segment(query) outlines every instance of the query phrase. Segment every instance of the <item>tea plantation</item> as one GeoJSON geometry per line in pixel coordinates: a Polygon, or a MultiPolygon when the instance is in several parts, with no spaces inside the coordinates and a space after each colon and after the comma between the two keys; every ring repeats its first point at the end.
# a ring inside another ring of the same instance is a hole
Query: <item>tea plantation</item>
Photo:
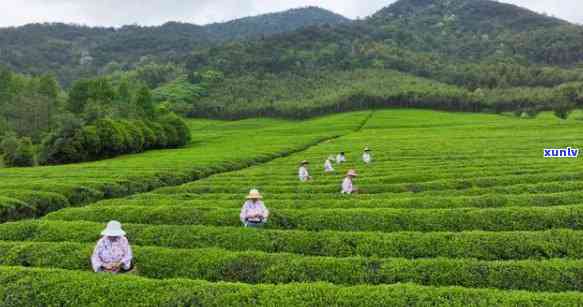
{"type": "Polygon", "coordinates": [[[365,112],[332,116],[305,122],[292,122],[269,119],[255,119],[236,122],[224,122],[201,120],[189,121],[193,140],[191,145],[183,149],[151,151],[137,155],[129,155],[104,161],[48,167],[0,169],[0,222],[41,216],[61,208],[89,203],[106,198],[119,197],[147,191],[163,186],[180,184],[208,176],[215,173],[239,169],[298,151],[324,140],[336,137],[358,129],[370,114],[365,112]]]}
{"type": "Polygon", "coordinates": [[[40,219],[0,224],[0,305],[5,306],[339,306],[572,306],[583,305],[583,167],[580,159],[543,159],[543,148],[583,148],[583,122],[575,120],[561,121],[545,113],[534,119],[519,119],[511,116],[449,113],[413,110],[388,110],[373,112],[352,113],[295,123],[273,120],[249,120],[231,123],[200,121],[191,123],[195,142],[187,149],[153,152],[101,162],[47,168],[0,170],[5,212],[21,212],[13,208],[30,208],[39,211],[4,216],[4,220],[49,214],[40,219]],[[105,223],[114,218],[122,222],[132,244],[138,272],[123,277],[92,273],[88,259],[105,223]],[[259,188],[272,215],[264,229],[241,228],[239,212],[248,190],[259,188]],[[357,169],[359,195],[340,195],[340,183],[348,169],[357,169]],[[345,150],[348,160],[329,175],[323,172],[324,158],[345,150]],[[312,182],[302,183],[297,178],[298,163],[305,159],[311,161],[312,182]],[[360,157],[365,145],[373,148],[373,163],[365,166],[360,157]]]}

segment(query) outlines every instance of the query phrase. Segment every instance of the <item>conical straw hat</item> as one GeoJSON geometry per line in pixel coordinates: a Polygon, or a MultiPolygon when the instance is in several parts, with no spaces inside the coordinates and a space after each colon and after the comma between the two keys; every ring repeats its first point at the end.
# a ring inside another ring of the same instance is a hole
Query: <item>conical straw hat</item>
{"type": "Polygon", "coordinates": [[[348,170],[347,176],[357,177],[358,175],[355,170],[350,170],[349,172],[348,170]]]}

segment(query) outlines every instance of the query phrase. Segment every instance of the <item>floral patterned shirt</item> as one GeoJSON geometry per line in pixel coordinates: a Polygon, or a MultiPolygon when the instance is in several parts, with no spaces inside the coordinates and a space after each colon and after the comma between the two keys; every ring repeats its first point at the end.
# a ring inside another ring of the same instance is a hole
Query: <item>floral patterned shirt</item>
{"type": "Polygon", "coordinates": [[[110,239],[109,237],[105,236],[98,241],[91,258],[92,266],[95,272],[99,272],[102,271],[104,266],[117,262],[122,264],[123,269],[128,270],[130,269],[133,256],[131,248],[127,239],[125,236],[119,237],[115,240],[110,239]]]}

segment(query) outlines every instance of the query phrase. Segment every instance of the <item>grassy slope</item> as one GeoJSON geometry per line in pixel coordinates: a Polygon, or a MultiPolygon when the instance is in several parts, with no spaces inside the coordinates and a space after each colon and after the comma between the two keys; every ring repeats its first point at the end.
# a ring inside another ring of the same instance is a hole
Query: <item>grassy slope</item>
{"type": "MultiPolygon", "coordinates": [[[[466,305],[507,305],[519,302],[540,305],[565,304],[575,306],[582,296],[580,292],[555,296],[540,291],[583,290],[576,281],[583,252],[577,243],[583,212],[580,208],[583,166],[576,160],[544,160],[541,151],[546,147],[582,147],[580,136],[581,122],[576,120],[560,121],[547,112],[534,120],[483,114],[459,114],[413,110],[376,111],[363,130],[313,147],[301,153],[237,171],[217,175],[181,186],[164,188],[125,199],[104,201],[87,207],[66,209],[51,214],[42,221],[29,221],[2,225],[0,240],[10,241],[1,244],[0,263],[87,271],[86,260],[104,222],[116,218],[127,224],[128,236],[135,245],[140,276],[158,279],[179,277],[212,281],[271,282],[283,283],[325,281],[351,286],[367,283],[415,282],[429,287],[408,292],[402,289],[394,297],[391,286],[363,286],[357,290],[366,297],[383,293],[378,299],[389,305],[410,305],[436,302],[466,305]],[[239,228],[238,207],[250,186],[260,188],[273,215],[266,230],[258,231],[239,228]],[[338,195],[339,184],[345,171],[354,166],[360,174],[357,184],[365,193],[350,197],[338,195]],[[330,175],[322,174],[322,165],[324,157],[342,150],[348,153],[349,162],[330,175]],[[315,180],[308,184],[300,184],[296,177],[297,161],[310,159],[315,180]],[[373,148],[376,160],[371,167],[359,162],[360,152],[366,144],[373,148]],[[522,289],[533,292],[502,292],[470,288],[522,289]],[[65,262],[49,261],[57,255],[68,255],[65,262]],[[444,286],[462,286],[466,288],[442,288],[444,286]],[[64,240],[81,243],[59,243],[64,240]],[[408,300],[401,300],[405,292],[408,300]]],[[[194,284],[175,280],[153,281],[146,279],[113,278],[127,287],[145,284],[161,297],[172,297],[172,291],[193,291],[194,284]]],[[[71,271],[26,270],[6,268],[0,270],[0,279],[14,270],[30,277],[39,288],[43,279],[56,280],[71,278],[85,284],[95,277],[71,271]]],[[[257,298],[256,304],[283,304],[294,299],[278,293],[318,288],[318,298],[328,297],[335,290],[319,288],[319,284],[299,285],[274,286],[267,291],[274,299],[257,298]]],[[[240,292],[229,295],[216,289],[225,284],[199,284],[197,289],[228,305],[244,301],[246,296],[240,292]]],[[[38,289],[45,295],[44,302],[57,302],[66,289],[38,289]]],[[[294,293],[305,305],[320,305],[336,301],[315,301],[294,293]]],[[[233,124],[232,129],[241,129],[252,120],[233,124]]],[[[107,293],[114,291],[103,285],[91,287],[107,293]]],[[[344,297],[342,303],[353,306],[359,302],[344,297]]],[[[256,286],[244,291],[260,291],[266,286],[256,286]]],[[[41,298],[33,292],[23,292],[30,298],[41,298]]],[[[16,284],[8,294],[24,288],[16,284]]],[[[333,126],[322,124],[321,129],[335,130],[333,126]]]]}
{"type": "Polygon", "coordinates": [[[183,183],[215,173],[242,168],[255,163],[264,162],[279,156],[298,150],[322,140],[347,133],[359,127],[368,113],[359,113],[338,115],[302,122],[293,122],[270,119],[254,119],[235,122],[225,122],[202,120],[189,121],[193,134],[193,143],[185,148],[173,150],[150,151],[142,154],[124,156],[109,160],[78,164],[48,167],[3,169],[0,173],[2,184],[0,188],[0,196],[18,199],[25,203],[15,204],[6,200],[0,203],[0,220],[11,220],[31,216],[38,216],[63,207],[94,201],[105,198],[124,196],[139,192],[144,192],[158,187],[183,183]],[[327,129],[333,125],[335,129],[327,129]]]}

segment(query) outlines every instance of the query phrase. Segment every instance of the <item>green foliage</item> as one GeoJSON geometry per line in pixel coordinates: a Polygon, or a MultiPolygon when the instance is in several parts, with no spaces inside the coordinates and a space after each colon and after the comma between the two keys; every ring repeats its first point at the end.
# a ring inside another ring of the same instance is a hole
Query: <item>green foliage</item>
{"type": "Polygon", "coordinates": [[[152,119],[155,117],[155,113],[154,104],[151,92],[146,86],[140,88],[136,95],[135,101],[134,103],[139,113],[139,118],[152,119]]]}
{"type": "Polygon", "coordinates": [[[19,27],[1,29],[0,34],[0,46],[6,51],[3,55],[2,63],[19,72],[35,74],[53,71],[65,86],[72,84],[74,80],[100,73],[106,73],[129,67],[142,66],[135,75],[152,88],[172,80],[181,73],[179,65],[153,63],[143,58],[150,57],[163,60],[173,57],[187,55],[194,49],[230,40],[241,40],[252,39],[290,31],[306,26],[322,24],[334,24],[348,22],[347,18],[319,8],[305,8],[241,19],[226,23],[201,26],[183,23],[170,22],[156,27],[134,26],[124,26],[118,29],[98,27],[93,28],[85,26],[58,23],[32,24],[19,27]]]}
{"type": "MultiPolygon", "coordinates": [[[[342,114],[303,122],[263,119],[223,122],[205,120],[187,121],[195,145],[170,151],[154,151],[106,161],[37,169],[2,169],[3,183],[0,196],[13,206],[4,212],[17,217],[38,214],[33,200],[37,195],[8,194],[29,191],[54,192],[67,198],[66,209],[50,213],[42,220],[30,220],[0,225],[0,264],[21,266],[0,268],[0,278],[24,278],[23,283],[1,282],[11,301],[37,299],[27,293],[39,293],[46,305],[60,305],[75,293],[75,304],[85,305],[83,292],[92,303],[101,302],[101,296],[116,299],[123,289],[131,289],[123,299],[124,304],[204,304],[204,295],[211,293],[211,305],[347,305],[547,305],[578,305],[579,290],[583,253],[580,242],[583,193],[583,174],[577,159],[543,159],[541,149],[550,146],[580,148],[580,122],[572,119],[558,122],[549,111],[529,120],[508,116],[397,109],[393,110],[342,114]],[[89,274],[88,257],[106,222],[112,219],[121,220],[132,246],[138,270],[131,274],[143,277],[89,274]],[[271,214],[263,230],[242,227],[239,218],[240,209],[250,188],[258,188],[271,214]],[[359,194],[344,195],[339,192],[342,179],[349,169],[357,169],[359,194]],[[336,172],[324,173],[321,164],[327,156],[346,151],[347,163],[334,165],[336,172]],[[303,184],[295,175],[299,161],[306,159],[313,162],[309,168],[314,180],[303,184]],[[366,145],[373,149],[373,164],[363,164],[361,154],[366,145]],[[110,199],[82,207],[87,201],[118,197],[145,191],[152,192],[123,199],[110,199]],[[150,282],[157,288],[136,297],[130,296],[147,288],[150,282]],[[82,284],[84,290],[70,290],[69,280],[82,284]],[[58,281],[46,276],[50,273],[67,275],[58,281]],[[105,288],[110,279],[115,281],[115,289],[105,288]],[[15,204],[19,199],[24,205],[20,214],[15,204]],[[499,292],[503,289],[524,290],[520,292],[499,292]],[[320,282],[331,282],[340,286],[325,286],[320,282]],[[224,283],[233,281],[247,283],[234,285],[224,283]],[[201,290],[189,288],[194,282],[201,290]],[[415,282],[410,287],[401,282],[415,282]],[[38,267],[26,270],[22,266],[38,267]]],[[[379,86],[398,88],[411,101],[424,93],[382,81],[379,86]]],[[[490,89],[468,91],[469,96],[490,97],[490,89]]],[[[354,91],[354,101],[367,102],[365,93],[354,91]]],[[[558,90],[540,90],[539,94],[556,94],[558,90]]],[[[519,95],[504,103],[519,102],[519,95]]],[[[53,209],[63,203],[55,200],[53,209]]]]}
{"type": "Polygon", "coordinates": [[[75,114],[79,114],[83,112],[90,98],[90,86],[91,82],[88,80],[81,79],[83,80],[78,80],[73,84],[69,93],[69,99],[67,105],[67,110],[75,114]]]}
{"type": "MultiPolygon", "coordinates": [[[[365,113],[339,115],[300,123],[264,119],[235,123],[204,120],[188,121],[187,125],[192,134],[192,141],[206,146],[187,146],[167,151],[153,151],[117,159],[44,168],[22,169],[3,169],[0,173],[3,177],[1,191],[39,191],[59,194],[65,197],[71,205],[77,206],[105,198],[118,197],[148,191],[163,186],[180,184],[217,173],[246,167],[250,165],[267,161],[305,148],[323,139],[329,138],[339,133],[344,134],[356,129],[366,114],[365,113]],[[259,140],[255,146],[247,146],[250,140],[259,140]],[[298,133],[298,127],[305,128],[305,133],[298,133]],[[337,127],[333,131],[325,127],[330,125],[337,127]],[[23,176],[32,179],[22,183],[23,176]],[[234,153],[238,158],[233,161],[234,153]],[[208,156],[213,159],[200,158],[208,156]]],[[[103,145],[97,126],[91,125],[85,126],[73,115],[61,121],[62,125],[58,131],[45,139],[41,155],[41,164],[60,164],[62,159],[86,159],[76,161],[87,161],[103,158],[98,151],[103,145]],[[58,147],[64,144],[69,146],[58,147]]],[[[143,131],[152,130],[150,145],[144,149],[165,148],[167,139],[163,125],[157,122],[131,121],[139,130],[143,125],[149,128],[143,131]]],[[[123,146],[127,146],[128,135],[124,133],[123,146]]],[[[172,115],[165,126],[172,127],[172,115]]]]}
{"type": "MultiPolygon", "coordinates": [[[[316,256],[339,257],[369,257],[414,259],[421,258],[450,258],[490,260],[527,259],[549,259],[565,257],[576,259],[583,259],[583,249],[577,244],[581,231],[560,229],[544,231],[486,232],[482,231],[460,232],[353,232],[323,231],[319,232],[295,230],[276,230],[264,229],[260,232],[240,227],[218,227],[199,225],[171,225],[125,224],[124,228],[128,233],[134,245],[187,249],[215,247],[236,251],[261,251],[269,253],[290,253],[316,256]]],[[[0,225],[0,237],[3,241],[68,242],[94,243],[103,227],[103,223],[94,223],[83,221],[69,222],[44,220],[19,222],[0,225]]],[[[127,199],[123,199],[116,202],[128,202],[134,203],[127,199]]],[[[143,199],[147,202],[160,201],[152,199],[143,199]]],[[[110,203],[105,200],[101,205],[110,203]]]]}
{"type": "Polygon", "coordinates": [[[441,288],[404,284],[373,286],[344,286],[321,283],[280,285],[251,285],[185,280],[153,280],[130,276],[102,276],[89,273],[62,270],[33,269],[4,267],[0,269],[1,298],[9,306],[19,306],[24,304],[49,305],[124,305],[133,304],[143,306],[182,306],[195,304],[199,305],[244,306],[371,306],[380,304],[394,306],[411,306],[412,302],[422,302],[419,304],[449,304],[459,306],[479,305],[490,306],[494,302],[500,305],[529,305],[535,302],[538,306],[578,305],[582,303],[581,295],[575,292],[557,293],[529,293],[522,291],[505,291],[489,289],[468,289],[456,287],[441,288]],[[54,295],[40,295],[49,288],[54,295]]]}
{"type": "MultiPolygon", "coordinates": [[[[535,261],[531,260],[494,262],[464,259],[420,259],[416,260],[396,259],[371,259],[358,257],[350,258],[315,257],[289,254],[269,254],[258,252],[230,252],[218,249],[208,249],[186,250],[134,246],[133,250],[136,254],[135,264],[139,269],[139,276],[159,279],[180,278],[211,281],[244,282],[250,284],[277,284],[297,282],[303,283],[314,282],[330,282],[335,284],[354,285],[365,284],[369,285],[392,284],[399,282],[408,282],[429,286],[460,286],[480,288],[494,288],[512,290],[550,291],[558,292],[569,291],[581,291],[581,286],[576,282],[581,270],[581,260],[551,260],[535,261]]],[[[86,263],[93,249],[93,244],[65,243],[23,243],[5,242],[0,245],[5,254],[0,256],[0,265],[21,266],[28,264],[33,266],[85,271],[91,269],[86,263]]]]}
{"type": "Polygon", "coordinates": [[[569,102],[561,102],[553,107],[553,109],[555,116],[563,120],[564,120],[568,119],[569,115],[573,112],[576,106],[575,103],[569,102]]]}
{"type": "Polygon", "coordinates": [[[155,101],[169,101],[175,104],[189,104],[195,99],[208,95],[208,90],[203,86],[199,84],[191,84],[184,76],[175,80],[156,89],[153,94],[155,101]]]}
{"type": "Polygon", "coordinates": [[[0,144],[1,151],[3,154],[4,165],[5,164],[9,166],[13,164],[12,163],[13,158],[16,154],[17,149],[19,145],[19,141],[17,137],[13,135],[10,135],[3,137],[2,141],[0,144]]]}
{"type": "Polygon", "coordinates": [[[33,145],[31,139],[25,137],[20,140],[17,148],[12,157],[10,157],[10,164],[6,163],[9,165],[19,167],[29,167],[35,165],[35,154],[33,145]]]}
{"type": "Polygon", "coordinates": [[[188,127],[185,122],[181,118],[174,114],[168,114],[158,120],[164,127],[167,131],[171,131],[167,135],[167,146],[172,147],[179,147],[187,145],[191,140],[191,136],[190,131],[188,127]]]}
{"type": "Polygon", "coordinates": [[[35,165],[35,154],[31,139],[27,138],[18,139],[16,136],[10,135],[11,136],[4,137],[0,145],[2,149],[4,163],[6,166],[21,167],[29,167],[35,165]]]}

